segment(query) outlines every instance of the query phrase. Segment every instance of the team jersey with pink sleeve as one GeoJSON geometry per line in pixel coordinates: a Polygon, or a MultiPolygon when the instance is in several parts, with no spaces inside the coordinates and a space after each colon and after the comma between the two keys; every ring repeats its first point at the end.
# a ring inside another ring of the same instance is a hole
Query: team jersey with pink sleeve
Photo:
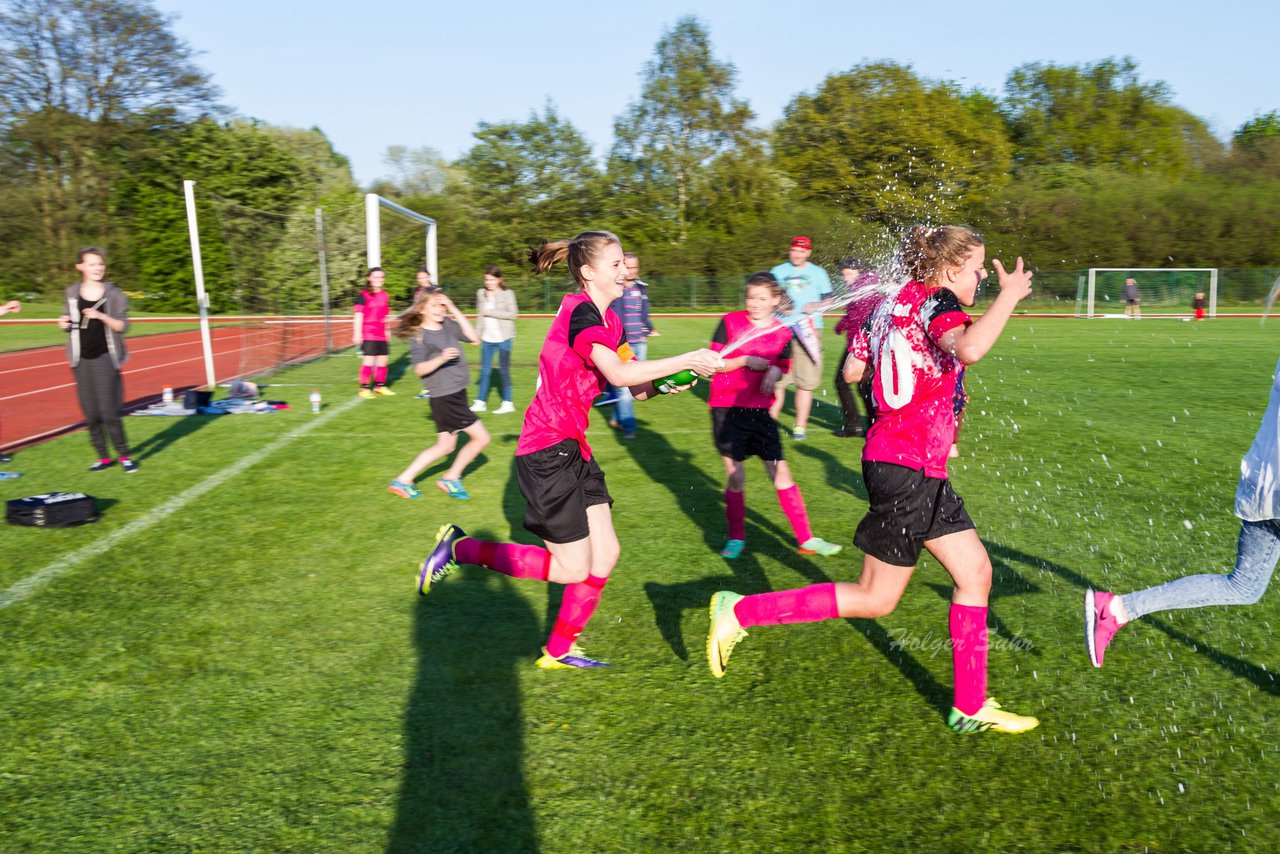
{"type": "Polygon", "coordinates": [[[608,383],[592,360],[593,344],[601,344],[616,352],[624,363],[635,358],[626,341],[622,321],[616,313],[607,309],[603,316],[586,293],[565,295],[549,330],[540,353],[538,385],[526,412],[516,451],[517,456],[526,455],[570,439],[577,441],[583,458],[590,461],[592,452],[585,435],[593,402],[608,383]]]}
{"type": "Polygon", "coordinates": [[[868,363],[874,371],[872,388],[876,414],[864,447],[863,460],[897,464],[925,472],[926,477],[947,478],[947,456],[956,431],[953,403],[961,361],[937,344],[947,332],[972,322],[952,291],[912,281],[878,308],[870,323],[855,335],[849,350],[855,358],[868,363]]]}
{"type": "MultiPolygon", "coordinates": [[[[734,370],[715,374],[711,381],[709,404],[712,408],[738,407],[760,409],[767,409],[773,404],[773,394],[762,394],[759,388],[765,373],[743,367],[734,370]]],[[[784,374],[790,370],[793,334],[791,328],[771,320],[776,325],[776,329],[752,339],[734,349],[731,357],[758,356],[779,367],[784,374]]],[[[725,315],[718,326],[710,345],[712,351],[721,352],[730,344],[759,329],[751,321],[747,311],[739,310],[725,315]]]]}
{"type": "Polygon", "coordinates": [[[384,290],[374,291],[362,290],[355,300],[354,311],[362,313],[362,341],[389,341],[385,320],[389,312],[389,294],[384,290]]]}

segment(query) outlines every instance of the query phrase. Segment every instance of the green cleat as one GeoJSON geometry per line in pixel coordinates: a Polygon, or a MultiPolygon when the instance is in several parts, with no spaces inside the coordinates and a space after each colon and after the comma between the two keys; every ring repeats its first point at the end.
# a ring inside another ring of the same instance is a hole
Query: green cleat
{"type": "Polygon", "coordinates": [[[748,634],[739,623],[734,610],[734,605],[745,597],[730,591],[720,591],[712,595],[709,607],[710,625],[707,643],[707,653],[708,663],[713,675],[718,678],[723,677],[727,662],[734,648],[748,634]]]}
{"type": "Polygon", "coordinates": [[[806,541],[798,547],[798,554],[807,555],[815,554],[821,556],[831,556],[837,554],[842,551],[842,546],[828,542],[820,538],[815,536],[806,541]]]}
{"type": "Polygon", "coordinates": [[[992,698],[988,698],[980,709],[972,715],[966,715],[956,708],[952,708],[948,717],[948,726],[955,731],[961,733],[971,733],[991,731],[1006,733],[1019,733],[1028,731],[1038,726],[1039,721],[1036,717],[1019,715],[1003,710],[999,703],[992,698]]]}

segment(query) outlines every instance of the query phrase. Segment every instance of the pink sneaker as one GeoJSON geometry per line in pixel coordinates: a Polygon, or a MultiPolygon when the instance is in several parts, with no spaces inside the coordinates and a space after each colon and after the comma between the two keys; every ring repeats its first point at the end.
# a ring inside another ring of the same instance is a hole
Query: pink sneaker
{"type": "Polygon", "coordinates": [[[1086,644],[1092,665],[1100,668],[1103,664],[1105,650],[1122,624],[1112,615],[1109,606],[1114,595],[1108,592],[1088,589],[1085,595],[1084,611],[1086,644]]]}

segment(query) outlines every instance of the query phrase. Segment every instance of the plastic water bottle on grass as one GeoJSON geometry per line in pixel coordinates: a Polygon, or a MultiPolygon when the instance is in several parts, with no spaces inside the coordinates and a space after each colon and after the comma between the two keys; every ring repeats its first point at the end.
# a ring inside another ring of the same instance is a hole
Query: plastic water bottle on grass
{"type": "Polygon", "coordinates": [[[321,407],[321,395],[318,389],[313,389],[309,395],[309,399],[311,410],[313,414],[319,414],[321,407]]]}
{"type": "Polygon", "coordinates": [[[167,404],[173,402],[174,398],[173,389],[169,386],[165,386],[162,391],[162,402],[167,404]]]}

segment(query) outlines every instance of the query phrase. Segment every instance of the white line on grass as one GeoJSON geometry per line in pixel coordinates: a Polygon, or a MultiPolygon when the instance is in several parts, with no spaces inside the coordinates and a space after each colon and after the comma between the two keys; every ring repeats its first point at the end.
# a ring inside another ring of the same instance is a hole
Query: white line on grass
{"type": "Polygon", "coordinates": [[[361,398],[353,398],[303,424],[273,442],[246,456],[172,498],[146,515],[59,559],[0,593],[0,608],[4,608],[30,597],[50,582],[71,571],[83,563],[106,552],[121,542],[154,526],[208,492],[360,402],[361,398]]]}

